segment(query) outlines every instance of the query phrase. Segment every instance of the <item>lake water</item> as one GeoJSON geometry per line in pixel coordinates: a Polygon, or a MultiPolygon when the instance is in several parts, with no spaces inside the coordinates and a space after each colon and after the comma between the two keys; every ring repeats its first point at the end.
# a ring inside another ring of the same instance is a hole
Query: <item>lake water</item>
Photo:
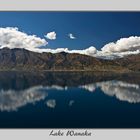
{"type": "Polygon", "coordinates": [[[30,73],[24,72],[0,72],[0,128],[140,128],[140,74],[120,74],[104,73],[82,72],[48,72],[44,73],[34,72],[30,73]]]}

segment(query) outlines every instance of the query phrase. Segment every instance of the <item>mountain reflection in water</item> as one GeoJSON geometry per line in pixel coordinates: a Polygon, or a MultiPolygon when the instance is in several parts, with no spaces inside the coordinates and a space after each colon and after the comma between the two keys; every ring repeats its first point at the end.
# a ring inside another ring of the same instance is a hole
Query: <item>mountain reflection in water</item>
{"type": "MultiPolygon", "coordinates": [[[[138,75],[130,74],[119,74],[97,73],[87,72],[89,73],[83,72],[62,72],[64,73],[59,72],[35,73],[29,73],[23,72],[25,73],[15,72],[1,72],[0,75],[0,110],[3,111],[8,111],[8,112],[17,110],[21,107],[25,106],[28,104],[34,104],[42,100],[46,106],[53,109],[57,106],[57,98],[56,100],[54,95],[53,99],[46,98],[50,95],[49,91],[52,90],[58,91],[59,90],[65,91],[70,89],[72,88],[86,90],[89,92],[96,93],[96,89],[100,89],[105,95],[111,96],[115,96],[115,98],[121,101],[126,101],[129,103],[139,103],[140,101],[140,86],[139,88],[140,82],[140,78],[138,75]]],[[[69,99],[68,105],[71,106],[76,102],[73,98],[73,100],[69,99]]]]}

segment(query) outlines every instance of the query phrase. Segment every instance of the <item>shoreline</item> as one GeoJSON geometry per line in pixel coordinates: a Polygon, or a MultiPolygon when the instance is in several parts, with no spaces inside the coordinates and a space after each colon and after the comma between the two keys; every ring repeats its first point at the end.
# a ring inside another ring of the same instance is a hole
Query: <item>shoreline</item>
{"type": "Polygon", "coordinates": [[[119,71],[115,70],[99,70],[101,71],[97,70],[99,71],[95,70],[22,70],[18,69],[14,70],[15,69],[8,69],[10,70],[6,69],[8,70],[2,69],[0,69],[0,72],[26,72],[30,73],[33,72],[37,72],[38,74],[38,72],[42,73],[47,72],[53,72],[51,73],[56,72],[69,72],[67,73],[72,72],[86,72],[101,73],[107,73],[122,74],[128,74],[126,73],[131,74],[129,73],[134,74],[140,74],[140,72],[138,71],[128,71],[130,70],[126,71],[121,71],[117,70],[119,71]]]}

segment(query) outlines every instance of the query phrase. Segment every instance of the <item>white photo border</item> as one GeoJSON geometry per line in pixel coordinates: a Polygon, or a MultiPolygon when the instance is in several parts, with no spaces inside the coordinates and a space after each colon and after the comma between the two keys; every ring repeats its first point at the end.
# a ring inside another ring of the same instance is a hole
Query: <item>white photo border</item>
{"type": "MultiPolygon", "coordinates": [[[[84,12],[91,11],[116,11],[114,12],[121,11],[125,11],[125,12],[129,11],[133,12],[138,11],[140,11],[140,1],[138,0],[1,0],[0,3],[0,11],[52,11],[86,11],[84,12]]],[[[90,136],[49,136],[50,132],[54,129],[0,129],[0,136],[2,140],[30,140],[34,139],[35,140],[59,139],[63,140],[68,139],[76,139],[101,140],[112,140],[125,139],[130,140],[134,139],[136,140],[140,138],[140,129],[55,129],[57,131],[59,130],[64,131],[65,134],[68,130],[82,132],[85,130],[87,130],[93,134],[90,136]]]]}

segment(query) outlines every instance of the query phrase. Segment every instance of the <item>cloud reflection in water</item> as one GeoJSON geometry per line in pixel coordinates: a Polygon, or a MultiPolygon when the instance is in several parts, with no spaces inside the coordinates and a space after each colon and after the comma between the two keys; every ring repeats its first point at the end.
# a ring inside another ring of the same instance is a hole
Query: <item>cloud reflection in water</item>
{"type": "Polygon", "coordinates": [[[94,92],[96,88],[100,88],[104,94],[108,95],[109,96],[114,96],[121,101],[126,101],[130,103],[139,103],[140,101],[140,89],[139,85],[135,84],[131,84],[126,82],[114,80],[110,81],[100,82],[95,83],[82,86],[79,87],[82,88],[83,88],[89,91],[90,92],[94,92]]]}
{"type": "MultiPolygon", "coordinates": [[[[57,98],[56,100],[54,96],[53,99],[47,99],[45,98],[49,95],[49,91],[52,90],[52,89],[57,91],[58,89],[61,93],[61,90],[69,90],[70,87],[66,85],[65,86],[55,85],[48,85],[50,86],[44,85],[46,86],[33,86],[29,88],[23,90],[3,89],[0,90],[0,111],[15,111],[24,106],[28,104],[33,104],[42,100],[43,100],[47,107],[51,108],[55,108],[56,106],[57,98]]],[[[83,89],[87,90],[92,93],[96,92],[96,89],[99,88],[105,94],[109,96],[114,96],[121,101],[126,101],[130,103],[139,103],[140,101],[140,88],[138,84],[132,84],[127,82],[116,80],[111,80],[109,81],[97,82],[83,85],[77,86],[76,87],[76,88],[83,89]]],[[[72,106],[75,101],[76,100],[73,100],[69,99],[68,104],[70,106],[72,106]]]]}
{"type": "Polygon", "coordinates": [[[1,88],[0,93],[0,110],[3,111],[16,111],[17,109],[30,103],[34,104],[35,102],[45,99],[47,95],[42,89],[43,89],[43,86],[34,86],[36,87],[32,87],[28,89],[19,91],[13,90],[2,90],[1,88]]]}

